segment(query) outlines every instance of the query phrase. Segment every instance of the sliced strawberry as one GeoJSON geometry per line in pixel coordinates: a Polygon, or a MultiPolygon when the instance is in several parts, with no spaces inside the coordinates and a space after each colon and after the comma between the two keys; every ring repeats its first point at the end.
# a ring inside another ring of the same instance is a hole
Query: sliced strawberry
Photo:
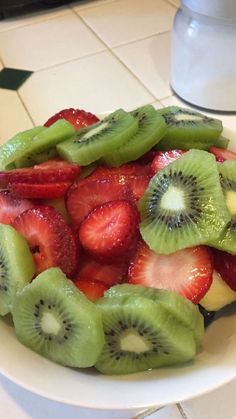
{"type": "Polygon", "coordinates": [[[130,188],[121,184],[115,179],[107,179],[99,180],[101,179],[94,180],[89,177],[76,183],[72,185],[68,192],[67,197],[66,206],[71,219],[72,223],[75,229],[81,222],[89,213],[92,210],[97,206],[107,202],[119,199],[129,199],[132,194],[130,188]]]}
{"type": "Polygon", "coordinates": [[[134,197],[134,202],[136,202],[142,197],[146,190],[149,184],[150,180],[150,178],[144,175],[139,175],[141,176],[133,176],[128,178],[130,179],[127,179],[127,186],[129,186],[131,188],[133,197],[134,197]]]}
{"type": "Polygon", "coordinates": [[[173,291],[187,298],[197,304],[205,294],[209,288],[212,282],[212,278],[213,266],[211,253],[207,247],[201,246],[194,247],[181,250],[169,255],[161,255],[156,253],[149,249],[145,243],[141,242],[138,245],[136,254],[129,268],[128,281],[133,284],[137,284],[149,287],[164,289],[173,291]]]}
{"type": "Polygon", "coordinates": [[[165,167],[169,164],[173,162],[184,154],[184,151],[179,149],[175,149],[177,150],[171,150],[162,152],[158,152],[156,156],[154,158],[151,164],[151,168],[153,175],[157,173],[157,172],[165,167]]]}
{"type": "Polygon", "coordinates": [[[103,297],[104,293],[108,288],[109,290],[109,286],[99,281],[88,280],[84,280],[76,279],[75,284],[86,296],[89,300],[94,301],[98,300],[99,298],[103,297]]]}
{"type": "Polygon", "coordinates": [[[115,201],[111,201],[95,208],[93,211],[91,211],[81,224],[78,232],[81,245],[87,252],[97,260],[111,263],[119,258],[127,256],[136,243],[138,236],[138,229],[139,215],[134,205],[130,201],[120,200],[115,201]]]}
{"type": "Polygon", "coordinates": [[[49,199],[63,197],[71,185],[71,182],[62,182],[60,183],[37,184],[23,183],[9,183],[8,188],[13,196],[21,198],[26,198],[49,199]]]}
{"type": "Polygon", "coordinates": [[[159,152],[152,150],[146,153],[136,161],[141,164],[145,164],[147,165],[153,161],[153,160],[159,152]]]}
{"type": "Polygon", "coordinates": [[[0,191],[0,223],[7,224],[12,224],[12,223],[17,216],[26,210],[35,206],[35,202],[31,200],[25,199],[21,199],[13,197],[8,191],[0,191]]]}
{"type": "Polygon", "coordinates": [[[56,183],[61,182],[74,181],[79,175],[82,169],[78,165],[61,160],[55,160],[50,160],[44,163],[36,165],[31,168],[26,168],[3,171],[0,172],[0,187],[7,187],[9,183],[37,183],[41,184],[46,183],[56,183]]]}
{"type": "Polygon", "coordinates": [[[54,115],[48,119],[44,125],[44,126],[48,127],[58,120],[59,119],[64,119],[71,123],[75,128],[77,130],[88,126],[94,124],[100,120],[93,114],[80,109],[68,108],[70,109],[66,109],[62,110],[54,115]]]}
{"type": "Polygon", "coordinates": [[[216,161],[221,162],[223,162],[227,160],[232,160],[236,159],[236,153],[232,152],[232,151],[216,147],[211,147],[209,150],[211,153],[215,155],[216,161]]]}
{"type": "Polygon", "coordinates": [[[214,266],[216,270],[221,276],[224,281],[235,291],[236,291],[236,255],[232,255],[226,252],[214,249],[213,252],[214,262],[214,266]]]}
{"type": "Polygon", "coordinates": [[[12,224],[27,241],[32,252],[36,267],[36,272],[37,274],[51,267],[59,267],[70,278],[76,271],[78,260],[78,250],[73,232],[65,222],[62,216],[52,207],[42,205],[37,207],[26,210],[16,218],[12,224]]]}
{"type": "Polygon", "coordinates": [[[77,278],[83,281],[89,280],[94,281],[99,281],[111,286],[122,282],[127,275],[128,266],[127,262],[123,261],[117,264],[103,264],[96,261],[88,257],[84,257],[79,270],[77,278]]]}

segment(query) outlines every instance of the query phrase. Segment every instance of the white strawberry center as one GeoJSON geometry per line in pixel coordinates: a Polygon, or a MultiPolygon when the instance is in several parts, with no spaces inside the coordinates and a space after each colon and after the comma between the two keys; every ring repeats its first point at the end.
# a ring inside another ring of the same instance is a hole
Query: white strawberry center
{"type": "Polygon", "coordinates": [[[161,200],[161,208],[166,210],[179,211],[184,210],[185,208],[184,192],[180,189],[174,186],[170,186],[166,192],[163,196],[161,200]]]}
{"type": "Polygon", "coordinates": [[[50,334],[57,335],[59,332],[61,328],[61,324],[60,323],[55,317],[52,313],[46,311],[42,313],[41,325],[42,331],[46,334],[50,334]]]}
{"type": "Polygon", "coordinates": [[[229,211],[231,215],[236,215],[236,192],[234,191],[227,191],[226,196],[226,204],[229,211]]]}
{"type": "Polygon", "coordinates": [[[121,336],[120,345],[120,349],[124,351],[139,353],[142,353],[150,350],[150,346],[149,346],[144,338],[140,336],[137,332],[133,331],[129,331],[128,333],[121,336]]]}

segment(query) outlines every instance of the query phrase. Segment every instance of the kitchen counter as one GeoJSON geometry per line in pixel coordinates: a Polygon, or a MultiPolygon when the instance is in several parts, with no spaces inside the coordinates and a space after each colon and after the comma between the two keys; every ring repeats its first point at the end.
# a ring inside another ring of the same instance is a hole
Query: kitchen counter
{"type": "MultiPolygon", "coordinates": [[[[169,86],[170,58],[170,32],[174,16],[179,4],[178,0],[101,0],[75,2],[61,7],[13,16],[0,22],[0,143],[4,142],[16,133],[44,123],[49,117],[61,109],[69,107],[82,108],[100,115],[121,107],[127,110],[150,103],[157,107],[179,104],[185,106],[172,92],[169,86]]],[[[96,412],[64,405],[44,399],[25,390],[0,375],[0,417],[10,419],[61,419],[67,417],[71,419],[131,419],[129,413],[113,412],[96,412]]],[[[235,393],[236,389],[236,380],[207,395],[176,405],[163,408],[159,411],[146,413],[152,419],[236,419],[235,393]]],[[[236,130],[236,114],[220,116],[226,130],[236,130]]]]}

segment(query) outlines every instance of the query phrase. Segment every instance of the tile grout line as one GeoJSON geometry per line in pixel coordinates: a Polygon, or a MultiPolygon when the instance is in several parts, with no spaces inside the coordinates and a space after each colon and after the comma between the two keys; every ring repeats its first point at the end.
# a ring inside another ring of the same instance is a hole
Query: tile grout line
{"type": "Polygon", "coordinates": [[[180,403],[176,403],[177,408],[179,411],[183,419],[188,419],[188,418],[183,408],[180,403]]]}
{"type": "Polygon", "coordinates": [[[131,419],[146,419],[146,418],[151,416],[153,414],[165,408],[167,406],[163,406],[159,407],[155,407],[146,409],[143,411],[132,417],[131,419]]]}
{"type": "Polygon", "coordinates": [[[176,9],[178,9],[178,6],[177,6],[170,1],[168,0],[165,1],[171,6],[176,9]]]}
{"type": "MultiPolygon", "coordinates": [[[[100,4],[100,1],[99,3],[91,5],[85,6],[87,5],[81,6],[83,5],[79,6],[74,6],[73,3],[69,3],[68,6],[70,8],[73,10],[77,8],[78,7],[80,7],[82,11],[83,10],[87,10],[92,8],[96,8],[99,7],[104,6],[104,3],[100,4]]],[[[118,0],[110,0],[110,2],[106,4],[114,3],[120,1],[118,0]]]]}
{"type": "Polygon", "coordinates": [[[21,96],[19,92],[20,91],[16,91],[16,93],[20,101],[28,116],[33,125],[34,127],[35,125],[35,123],[28,109],[21,96]]]}

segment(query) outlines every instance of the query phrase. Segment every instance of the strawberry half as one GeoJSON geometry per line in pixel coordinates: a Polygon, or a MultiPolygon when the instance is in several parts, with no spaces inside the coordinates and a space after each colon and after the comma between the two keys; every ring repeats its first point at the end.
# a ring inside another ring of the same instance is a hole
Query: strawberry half
{"type": "Polygon", "coordinates": [[[184,154],[184,151],[179,149],[175,149],[177,150],[171,150],[162,152],[158,152],[154,158],[151,164],[151,170],[153,175],[155,175],[157,172],[176,160],[184,154]]]}
{"type": "Polygon", "coordinates": [[[134,284],[138,284],[143,286],[164,289],[173,291],[187,298],[196,304],[198,303],[208,290],[212,282],[212,278],[213,266],[211,253],[207,247],[200,246],[184,249],[168,255],[162,255],[152,252],[144,242],[139,242],[136,254],[129,267],[128,282],[134,284]]]}
{"type": "Polygon", "coordinates": [[[232,255],[226,252],[214,249],[213,252],[214,262],[214,266],[216,270],[221,276],[224,281],[230,286],[230,288],[236,291],[236,255],[232,255]]]}
{"type": "Polygon", "coordinates": [[[99,281],[87,280],[83,280],[77,279],[76,281],[75,279],[75,284],[86,296],[89,300],[94,301],[98,300],[99,298],[103,297],[105,291],[109,289],[109,286],[99,281]]]}
{"type": "Polygon", "coordinates": [[[48,119],[44,125],[44,126],[48,127],[54,123],[59,119],[64,119],[71,123],[77,131],[78,129],[84,128],[90,125],[92,125],[99,121],[99,119],[93,114],[80,109],[68,108],[70,109],[66,109],[62,110],[54,115],[48,119]]]}
{"type": "Polygon", "coordinates": [[[103,261],[107,263],[111,263],[119,258],[127,257],[133,248],[137,241],[138,235],[138,229],[139,215],[135,207],[131,202],[123,200],[119,200],[109,202],[97,207],[92,211],[89,214],[81,224],[78,232],[81,245],[92,257],[99,261],[103,261]]]}
{"type": "Polygon", "coordinates": [[[211,153],[215,155],[216,161],[221,162],[221,163],[227,160],[232,160],[236,159],[236,153],[232,152],[232,151],[216,147],[212,147],[209,149],[210,153],[211,153]]]}
{"type": "Polygon", "coordinates": [[[96,261],[88,257],[84,257],[78,272],[77,279],[84,281],[90,280],[93,281],[97,281],[105,283],[110,286],[120,283],[123,281],[127,274],[128,266],[127,262],[123,261],[117,264],[103,264],[96,261]]]}
{"type": "Polygon", "coordinates": [[[12,224],[15,218],[19,215],[26,210],[35,206],[35,202],[32,201],[27,199],[19,199],[14,197],[7,191],[0,191],[0,223],[7,224],[12,224]]]}
{"type": "Polygon", "coordinates": [[[94,179],[94,180],[89,177],[76,183],[72,185],[67,194],[66,204],[67,210],[69,214],[74,228],[78,227],[83,220],[96,206],[101,205],[107,202],[119,199],[129,199],[132,195],[131,191],[128,187],[121,184],[115,179],[94,179]]]}
{"type": "Polygon", "coordinates": [[[54,160],[50,160],[44,163],[36,165],[31,168],[26,168],[9,170],[5,171],[0,171],[0,187],[7,187],[9,183],[27,183],[31,184],[36,183],[42,184],[46,183],[56,183],[61,182],[74,181],[79,175],[81,171],[80,166],[63,160],[56,159],[54,160]]]}
{"type": "Polygon", "coordinates": [[[18,183],[9,183],[8,188],[13,196],[20,198],[28,198],[45,199],[49,199],[58,198],[64,196],[67,191],[71,185],[71,182],[63,182],[59,183],[46,183],[42,184],[18,183]]]}
{"type": "Polygon", "coordinates": [[[78,250],[73,232],[65,222],[62,216],[52,207],[42,205],[25,211],[17,217],[15,219],[12,225],[25,238],[28,243],[32,253],[36,267],[36,272],[37,274],[51,267],[59,267],[69,278],[76,272],[78,257],[78,250]]]}

